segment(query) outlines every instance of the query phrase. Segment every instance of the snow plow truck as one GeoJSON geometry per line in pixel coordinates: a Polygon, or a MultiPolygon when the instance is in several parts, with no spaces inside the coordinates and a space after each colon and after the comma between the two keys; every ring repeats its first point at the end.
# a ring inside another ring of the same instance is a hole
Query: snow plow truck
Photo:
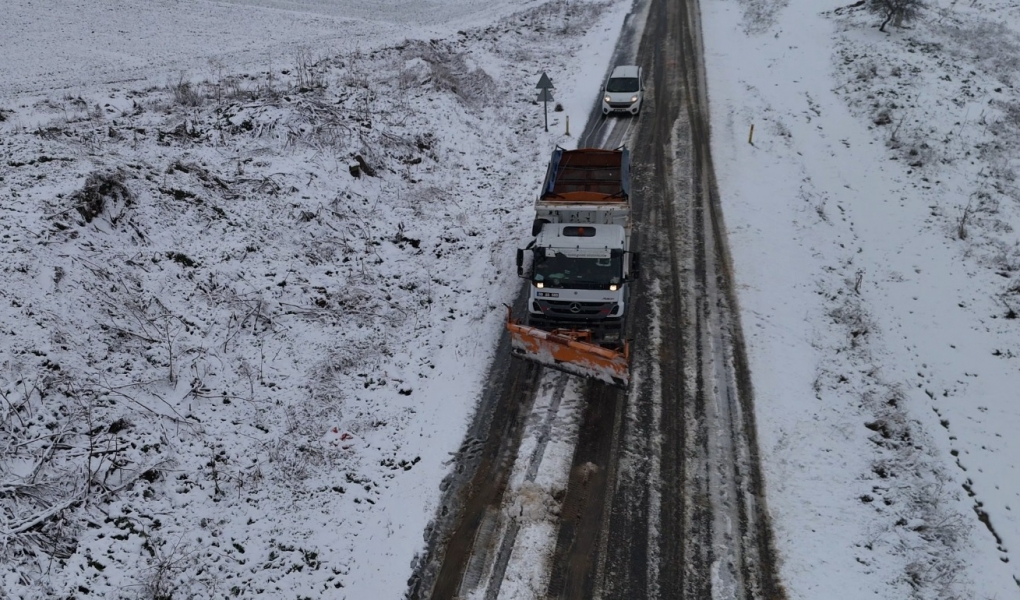
{"type": "Polygon", "coordinates": [[[630,155],[625,147],[609,150],[591,148],[568,150],[557,147],[553,153],[541,192],[536,202],[533,229],[534,241],[516,253],[518,275],[530,281],[525,319],[515,319],[509,307],[507,327],[510,333],[513,355],[566,372],[623,387],[630,383],[629,344],[624,337],[624,326],[628,311],[629,285],[639,276],[639,254],[631,250],[630,155]]]}

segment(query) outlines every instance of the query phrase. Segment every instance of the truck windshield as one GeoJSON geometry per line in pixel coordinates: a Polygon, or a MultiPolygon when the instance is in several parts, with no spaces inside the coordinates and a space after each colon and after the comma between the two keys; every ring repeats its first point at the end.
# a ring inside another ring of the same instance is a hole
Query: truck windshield
{"type": "Polygon", "coordinates": [[[619,77],[609,79],[605,90],[610,93],[622,93],[637,92],[639,89],[639,82],[637,78],[623,78],[619,77]]]}
{"type": "Polygon", "coordinates": [[[603,258],[574,258],[559,254],[550,249],[541,249],[535,252],[534,274],[533,278],[535,282],[542,282],[546,287],[566,288],[607,289],[610,284],[619,284],[622,279],[623,262],[622,255],[603,258]]]}

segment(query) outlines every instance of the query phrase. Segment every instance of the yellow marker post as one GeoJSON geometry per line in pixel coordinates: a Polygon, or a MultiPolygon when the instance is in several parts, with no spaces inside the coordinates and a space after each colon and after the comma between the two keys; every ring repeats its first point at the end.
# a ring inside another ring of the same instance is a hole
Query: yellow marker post
{"type": "Polygon", "coordinates": [[[749,136],[748,139],[748,144],[753,145],[754,124],[752,123],[750,126],[749,136]]]}
{"type": "Polygon", "coordinates": [[[566,130],[565,135],[569,136],[570,135],[569,128],[569,115],[567,115],[566,118],[566,130]]]}

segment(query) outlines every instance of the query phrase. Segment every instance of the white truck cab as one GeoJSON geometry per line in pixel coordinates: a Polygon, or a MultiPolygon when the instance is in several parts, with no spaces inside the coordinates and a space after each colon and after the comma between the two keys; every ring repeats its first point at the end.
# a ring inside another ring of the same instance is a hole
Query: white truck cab
{"type": "Polygon", "coordinates": [[[531,322],[565,323],[572,322],[611,329],[602,336],[605,341],[618,342],[625,308],[630,262],[626,258],[627,232],[624,226],[617,224],[593,224],[545,223],[531,248],[532,254],[531,285],[528,309],[531,322]]]}

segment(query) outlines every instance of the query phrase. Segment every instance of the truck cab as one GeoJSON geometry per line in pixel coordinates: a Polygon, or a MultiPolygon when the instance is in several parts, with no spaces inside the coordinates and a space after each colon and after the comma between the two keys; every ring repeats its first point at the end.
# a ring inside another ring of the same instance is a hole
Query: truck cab
{"type": "Polygon", "coordinates": [[[530,325],[548,329],[585,327],[595,330],[600,341],[619,342],[625,309],[630,262],[626,253],[626,232],[621,225],[582,225],[558,223],[544,224],[531,249],[532,261],[528,319],[530,325]]]}

